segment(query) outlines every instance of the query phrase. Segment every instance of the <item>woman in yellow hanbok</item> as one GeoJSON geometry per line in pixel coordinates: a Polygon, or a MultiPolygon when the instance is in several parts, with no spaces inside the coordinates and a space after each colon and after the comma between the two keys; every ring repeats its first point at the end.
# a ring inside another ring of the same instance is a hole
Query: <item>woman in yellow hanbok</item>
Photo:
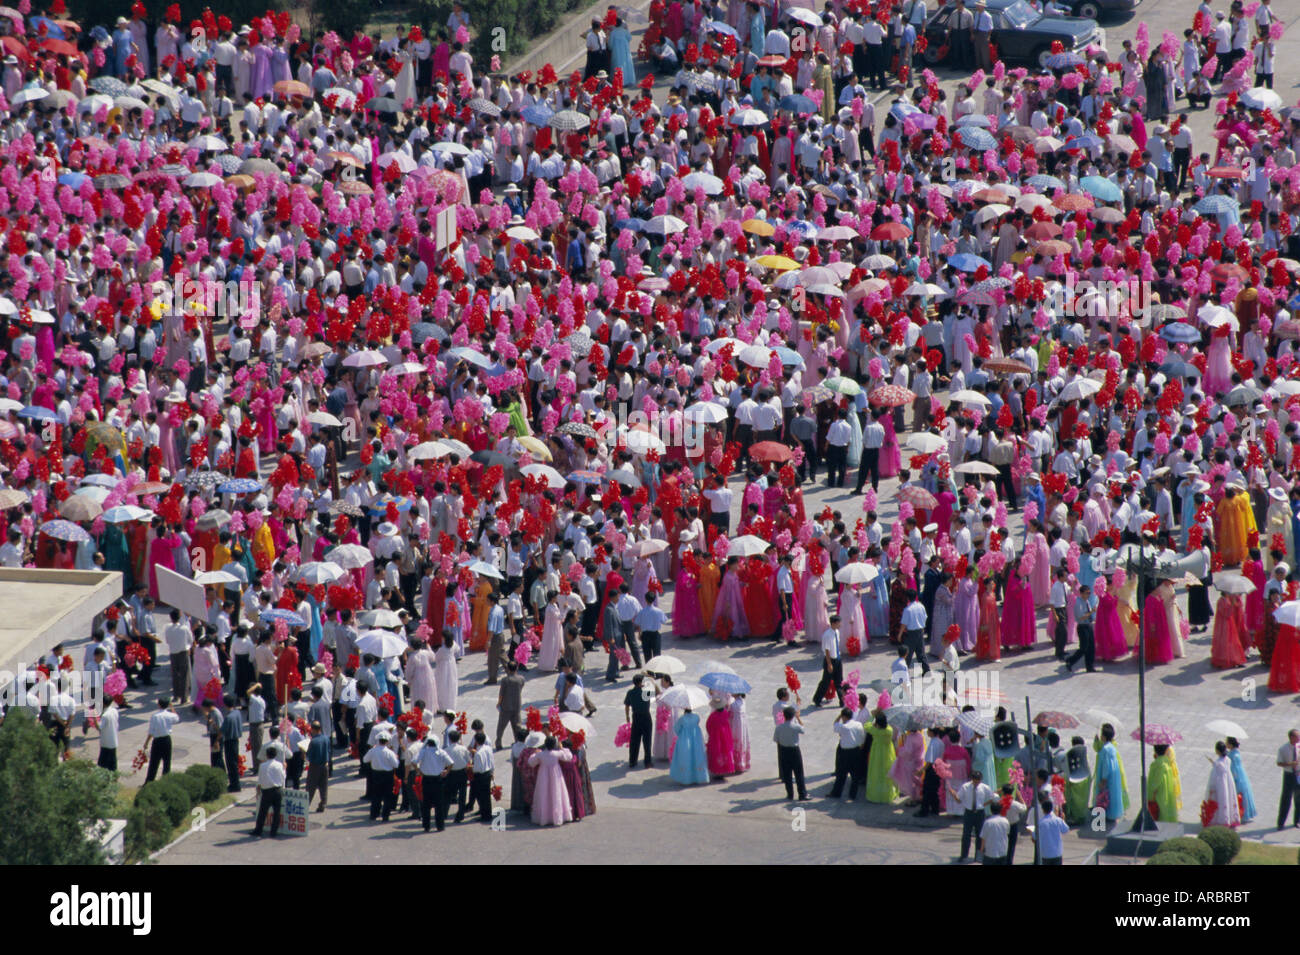
{"type": "Polygon", "coordinates": [[[706,561],[701,561],[699,567],[699,598],[702,620],[711,621],[716,603],[720,579],[720,572],[715,558],[710,553],[706,561]]]}
{"type": "Polygon", "coordinates": [[[487,624],[491,607],[487,597],[492,592],[492,584],[486,579],[480,579],[475,592],[472,603],[472,629],[470,643],[467,649],[471,651],[480,651],[486,648],[488,639],[487,632],[487,624]]]}
{"type": "Polygon", "coordinates": [[[1248,535],[1257,528],[1249,498],[1238,485],[1230,484],[1225,489],[1223,498],[1216,507],[1216,542],[1225,567],[1232,568],[1239,566],[1247,557],[1248,535]]]}

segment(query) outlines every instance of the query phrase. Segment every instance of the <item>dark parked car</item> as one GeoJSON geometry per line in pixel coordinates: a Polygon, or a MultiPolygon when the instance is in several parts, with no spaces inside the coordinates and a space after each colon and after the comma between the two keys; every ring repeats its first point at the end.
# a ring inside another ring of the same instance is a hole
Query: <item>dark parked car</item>
{"type": "Polygon", "coordinates": [[[1139,6],[1141,0],[1054,0],[1057,6],[1068,8],[1071,15],[1089,19],[1099,20],[1105,15],[1115,15],[1132,12],[1139,6]]]}
{"type": "MultiPolygon", "coordinates": [[[[1091,43],[1105,48],[1105,31],[1100,28],[1095,20],[1076,17],[1039,14],[1024,0],[986,0],[987,9],[994,21],[992,38],[1001,59],[1007,62],[1024,62],[1045,67],[1054,42],[1060,42],[1064,51],[1082,54],[1091,43]]],[[[956,6],[947,2],[927,23],[925,33],[927,44],[923,56],[927,65],[935,65],[943,61],[942,51],[947,47],[948,22],[956,6]]]]}

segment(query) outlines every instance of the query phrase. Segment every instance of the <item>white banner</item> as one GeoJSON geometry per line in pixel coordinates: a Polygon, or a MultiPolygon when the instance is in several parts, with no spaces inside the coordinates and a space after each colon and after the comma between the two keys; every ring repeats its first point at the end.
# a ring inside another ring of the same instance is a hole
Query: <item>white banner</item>
{"type": "Polygon", "coordinates": [[[160,601],[206,623],[209,619],[204,587],[190,579],[169,569],[158,566],[156,570],[160,601]]]}

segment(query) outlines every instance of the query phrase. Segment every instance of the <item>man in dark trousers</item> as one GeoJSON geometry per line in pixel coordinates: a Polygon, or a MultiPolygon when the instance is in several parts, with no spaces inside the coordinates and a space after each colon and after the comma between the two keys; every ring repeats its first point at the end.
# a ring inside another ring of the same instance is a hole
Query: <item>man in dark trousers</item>
{"type": "Polygon", "coordinates": [[[259,804],[254,829],[251,834],[255,837],[261,837],[268,813],[272,816],[270,835],[275,838],[280,827],[282,815],[282,799],[285,782],[285,766],[282,760],[282,750],[277,746],[270,746],[268,750],[267,758],[263,760],[258,770],[259,804]]]}
{"type": "Polygon", "coordinates": [[[424,831],[428,832],[431,828],[431,813],[434,817],[437,831],[444,832],[447,809],[447,801],[445,795],[445,781],[450,772],[451,760],[447,753],[440,748],[437,733],[432,731],[426,738],[425,743],[419,754],[418,765],[422,781],[421,819],[424,831]]]}
{"type": "Polygon", "coordinates": [[[617,594],[612,594],[606,603],[602,619],[602,638],[609,657],[606,674],[606,682],[617,682],[619,670],[619,662],[615,650],[622,640],[622,626],[616,605],[617,601],[617,594]]]}
{"type": "Polygon", "coordinates": [[[625,718],[631,725],[629,768],[636,768],[640,747],[644,745],[644,768],[652,768],[651,746],[653,729],[651,710],[651,700],[653,695],[645,686],[645,674],[639,673],[633,677],[632,686],[627,692],[624,700],[625,718]]]}
{"type": "Polygon", "coordinates": [[[159,698],[157,711],[150,717],[148,734],[144,745],[149,749],[149,758],[146,782],[153,781],[160,766],[164,775],[169,774],[171,770],[172,742],[172,728],[181,720],[173,709],[170,697],[159,698]]]}
{"type": "Polygon", "coordinates": [[[818,707],[829,694],[832,684],[841,706],[844,700],[842,660],[842,646],[840,630],[840,614],[832,614],[829,618],[830,625],[821,637],[822,653],[822,675],[813,695],[813,704],[818,707]]]}
{"type": "Polygon", "coordinates": [[[1285,827],[1286,819],[1294,798],[1295,803],[1293,827],[1300,828],[1300,792],[1298,794],[1297,765],[1300,760],[1300,732],[1292,728],[1288,734],[1288,741],[1279,749],[1276,762],[1283,770],[1283,775],[1277,827],[1279,831],[1285,827]]]}
{"type": "Polygon", "coordinates": [[[782,710],[782,721],[775,727],[773,738],[778,748],[778,770],[780,779],[785,788],[788,800],[794,800],[797,785],[799,801],[806,801],[810,799],[806,789],[800,745],[800,738],[805,729],[796,709],[791,706],[782,710]]]}
{"type": "Polygon", "coordinates": [[[312,686],[311,691],[312,701],[306,719],[309,726],[315,723],[319,723],[323,729],[326,738],[327,770],[332,774],[332,747],[330,743],[334,731],[332,718],[331,705],[324,697],[323,687],[318,684],[312,686]]]}
{"type": "Polygon", "coordinates": [[[517,665],[513,660],[506,664],[506,674],[500,683],[497,707],[499,715],[494,748],[501,749],[503,732],[508,725],[515,734],[522,726],[520,718],[522,706],[522,693],[525,682],[524,677],[518,673],[517,665]]]}
{"type": "Polygon", "coordinates": [[[306,753],[307,772],[306,779],[306,789],[308,806],[317,790],[320,794],[320,801],[315,812],[323,813],[326,807],[328,796],[328,782],[331,759],[331,734],[319,721],[313,720],[310,727],[311,736],[306,753]]]}
{"type": "Polygon", "coordinates": [[[220,732],[225,764],[229,782],[228,792],[235,793],[241,790],[238,765],[239,757],[239,747],[243,732],[243,724],[242,715],[236,699],[233,695],[227,694],[224,699],[226,712],[221,724],[220,732]]]}

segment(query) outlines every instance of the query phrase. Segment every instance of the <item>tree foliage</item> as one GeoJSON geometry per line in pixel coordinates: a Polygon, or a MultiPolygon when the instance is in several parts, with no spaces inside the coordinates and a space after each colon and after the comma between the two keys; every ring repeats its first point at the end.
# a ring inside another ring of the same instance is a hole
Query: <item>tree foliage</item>
{"type": "Polygon", "coordinates": [[[84,760],[60,761],[49,735],[28,710],[13,709],[0,726],[0,865],[85,865],[105,863],[104,853],[93,835],[112,809],[117,787],[115,775],[84,760]]]}

